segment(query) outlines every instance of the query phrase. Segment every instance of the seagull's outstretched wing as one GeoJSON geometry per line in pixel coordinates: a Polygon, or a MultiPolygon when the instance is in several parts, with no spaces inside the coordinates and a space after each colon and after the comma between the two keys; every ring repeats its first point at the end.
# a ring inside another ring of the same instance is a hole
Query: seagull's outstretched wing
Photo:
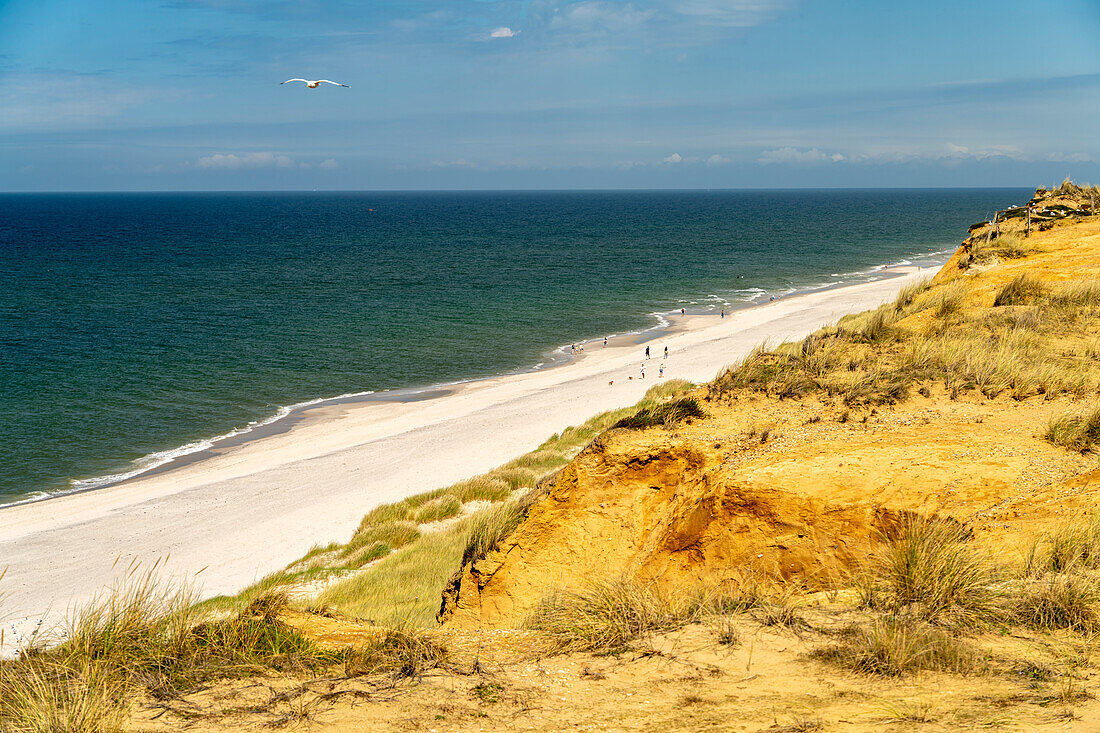
{"type": "Polygon", "coordinates": [[[308,80],[297,78],[293,78],[295,79],[289,79],[281,83],[282,84],[286,84],[286,83],[298,81],[299,82],[308,83],[308,80]]]}
{"type": "Polygon", "coordinates": [[[323,80],[317,80],[321,83],[327,83],[343,87],[350,88],[349,85],[339,83],[329,80],[321,79],[323,80]]]}

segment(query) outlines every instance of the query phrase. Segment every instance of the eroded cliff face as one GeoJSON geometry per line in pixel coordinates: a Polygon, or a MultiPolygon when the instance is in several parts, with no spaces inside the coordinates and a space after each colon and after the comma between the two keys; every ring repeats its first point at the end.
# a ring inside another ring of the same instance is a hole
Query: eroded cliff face
{"type": "MultiPolygon", "coordinates": [[[[574,588],[594,579],[628,576],[683,591],[739,580],[749,571],[818,588],[836,585],[867,556],[884,531],[908,512],[952,517],[970,526],[977,540],[1012,558],[1042,529],[1100,505],[1100,477],[1094,456],[1061,449],[1042,438],[1050,418],[1097,396],[1091,375],[1075,393],[1034,390],[1007,377],[1012,389],[960,388],[941,379],[918,381],[898,400],[854,406],[818,390],[787,400],[765,392],[698,390],[707,416],[668,427],[611,430],[601,436],[556,476],[545,482],[525,521],[488,556],[461,567],[444,599],[439,620],[453,629],[518,627],[543,596],[553,588],[574,588]]],[[[946,330],[935,303],[899,314],[892,329],[941,340],[974,322],[1006,341],[1046,337],[1042,345],[1018,348],[1031,359],[1043,349],[1058,349],[1061,369],[1073,369],[1075,353],[1096,354],[1077,342],[1088,337],[1091,321],[1079,321],[1071,329],[1037,310],[1033,324],[1023,306],[993,311],[998,291],[1024,271],[1053,284],[1100,274],[1100,221],[1093,217],[1028,236],[1029,253],[981,263],[963,247],[936,277],[936,283],[959,280],[966,288],[958,306],[970,318],[946,330]]],[[[894,341],[894,365],[906,347],[903,336],[894,341]]],[[[1025,221],[1018,217],[998,232],[1002,236],[1025,221]]]]}
{"type": "Polygon", "coordinates": [[[951,516],[969,523],[980,537],[1007,552],[1018,552],[1037,525],[1093,503],[1100,478],[1086,472],[1091,461],[1042,442],[1034,432],[1054,408],[1049,404],[1002,403],[991,417],[989,401],[948,399],[945,394],[911,399],[903,409],[876,410],[857,417],[820,402],[794,404],[765,399],[707,405],[712,416],[675,429],[613,430],[603,435],[548,483],[546,495],[533,506],[525,522],[488,557],[466,565],[440,615],[445,625],[462,628],[517,627],[551,587],[576,587],[591,579],[627,575],[683,591],[743,579],[745,571],[796,581],[817,589],[839,583],[869,552],[879,536],[906,512],[951,516]],[[768,439],[761,443],[760,424],[770,425],[768,439]]]}

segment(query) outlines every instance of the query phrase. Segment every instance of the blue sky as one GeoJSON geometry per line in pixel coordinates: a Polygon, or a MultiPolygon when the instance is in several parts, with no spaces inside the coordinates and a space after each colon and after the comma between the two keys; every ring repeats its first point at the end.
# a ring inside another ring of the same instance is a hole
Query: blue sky
{"type": "Polygon", "coordinates": [[[815,187],[820,186],[1022,186],[1049,184],[1064,176],[1100,183],[1100,0],[1066,0],[1049,4],[1011,0],[401,0],[0,0],[0,190],[111,190],[815,187]],[[335,79],[350,89],[278,84],[288,77],[335,79]]]}

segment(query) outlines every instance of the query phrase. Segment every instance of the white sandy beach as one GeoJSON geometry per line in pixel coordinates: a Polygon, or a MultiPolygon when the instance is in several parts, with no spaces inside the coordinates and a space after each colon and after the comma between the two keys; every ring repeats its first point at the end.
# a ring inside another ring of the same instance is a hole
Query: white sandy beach
{"type": "MultiPolygon", "coordinates": [[[[232,592],[302,556],[313,544],[347,540],[364,514],[373,507],[481,473],[539,445],[547,437],[598,412],[635,403],[658,379],[659,357],[648,361],[645,380],[638,379],[644,346],[605,347],[591,345],[582,358],[556,368],[489,379],[461,385],[448,395],[425,401],[353,403],[311,409],[290,430],[220,450],[213,457],[98,490],[0,509],[0,568],[8,567],[0,586],[0,618],[7,629],[26,629],[28,620],[56,614],[94,594],[111,581],[114,566],[169,557],[167,568],[174,574],[196,578],[205,596],[232,592]]],[[[655,357],[668,346],[665,377],[705,382],[760,343],[798,338],[819,327],[892,298],[902,286],[933,272],[899,267],[897,277],[792,297],[739,311],[727,316],[687,316],[682,330],[650,342],[655,357]]]]}

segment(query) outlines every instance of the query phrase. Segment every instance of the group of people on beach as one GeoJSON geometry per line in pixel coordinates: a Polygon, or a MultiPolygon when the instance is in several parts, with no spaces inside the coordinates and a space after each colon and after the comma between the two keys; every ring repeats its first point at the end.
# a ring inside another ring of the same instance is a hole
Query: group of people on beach
{"type": "MultiPolygon", "coordinates": [[[[650,346],[645,346],[645,355],[640,368],[640,378],[645,380],[645,373],[646,361],[651,358],[651,351],[650,346]]],[[[664,361],[659,366],[659,377],[663,378],[665,369],[664,361]]],[[[663,359],[667,360],[670,351],[666,345],[663,350],[663,359]]]]}

